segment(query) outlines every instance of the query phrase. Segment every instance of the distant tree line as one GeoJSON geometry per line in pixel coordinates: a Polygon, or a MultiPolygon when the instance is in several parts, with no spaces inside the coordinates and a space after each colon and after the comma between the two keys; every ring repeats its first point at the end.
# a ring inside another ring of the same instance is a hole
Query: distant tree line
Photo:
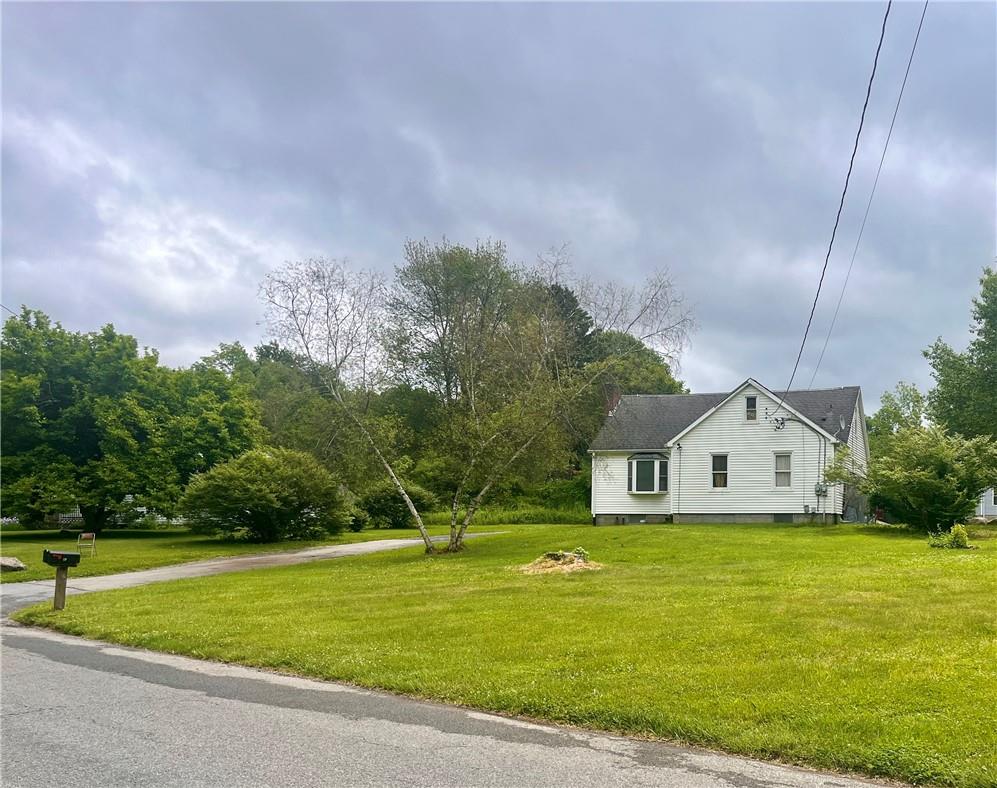
{"type": "Polygon", "coordinates": [[[450,550],[460,549],[466,529],[485,502],[511,504],[541,495],[584,505],[587,495],[587,446],[617,393],[678,393],[685,389],[671,371],[692,327],[691,315],[665,272],[654,272],[638,287],[576,277],[563,250],[542,257],[531,267],[512,263],[503,244],[410,241],[392,278],[353,269],[342,261],[317,259],[288,263],[273,271],[260,286],[272,340],[251,350],[231,342],[185,370],[162,366],[157,356],[111,326],[89,333],[68,331],[42,313],[26,309],[5,322],[2,343],[2,432],[3,510],[33,524],[78,505],[88,529],[100,529],[137,505],[172,517],[182,509],[203,527],[226,517],[220,509],[199,519],[191,500],[208,500],[235,478],[247,479],[276,460],[303,470],[308,464],[273,451],[248,456],[233,477],[221,471],[193,486],[191,481],[222,463],[264,447],[308,453],[336,482],[336,495],[324,481],[320,506],[305,518],[311,524],[349,521],[331,512],[333,497],[347,508],[378,499],[379,511],[394,511],[384,500],[385,484],[430,544],[422,518],[425,507],[439,504],[451,512],[450,550]]]}

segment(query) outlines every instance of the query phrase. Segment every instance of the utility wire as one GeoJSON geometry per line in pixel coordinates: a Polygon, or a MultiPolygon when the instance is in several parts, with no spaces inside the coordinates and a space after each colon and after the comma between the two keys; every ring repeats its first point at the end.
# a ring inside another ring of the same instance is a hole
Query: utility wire
{"type": "Polygon", "coordinates": [[[925,0],[898,97],[889,128],[875,178],[847,271],[824,343],[807,389],[812,388],[833,331],[859,248],[886,156],[916,49],[921,32],[929,0],[925,0]]]}
{"type": "Polygon", "coordinates": [[[16,316],[17,314],[12,310],[5,305],[1,303],[0,302],[0,307],[1,307],[12,315],[16,316]]]}
{"type": "Polygon", "coordinates": [[[886,10],[883,18],[880,35],[875,54],[873,66],[868,83],[859,123],[851,155],[844,185],[820,278],[797,358],[789,381],[772,416],[776,415],[782,408],[786,397],[791,388],[800,363],[819,298],[840,220],[847,191],[854,164],[863,127],[872,87],[885,34],[886,26],[892,5],[892,0],[888,0],[886,10]]]}

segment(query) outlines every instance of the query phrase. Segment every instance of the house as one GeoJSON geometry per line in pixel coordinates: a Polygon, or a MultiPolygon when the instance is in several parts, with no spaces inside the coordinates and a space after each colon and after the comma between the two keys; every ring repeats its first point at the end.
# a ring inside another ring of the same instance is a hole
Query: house
{"type": "Polygon", "coordinates": [[[622,396],[591,445],[592,471],[591,510],[594,524],[658,522],[781,522],[857,520],[864,516],[865,501],[855,490],[824,483],[823,473],[841,447],[848,445],[853,468],[863,474],[868,464],[868,441],[860,387],[852,387],[788,392],[784,398],[750,378],[729,393],[622,396]]]}
{"type": "Polygon", "coordinates": [[[997,519],[997,487],[993,487],[984,491],[980,498],[976,511],[976,517],[988,522],[993,519],[997,519]]]}

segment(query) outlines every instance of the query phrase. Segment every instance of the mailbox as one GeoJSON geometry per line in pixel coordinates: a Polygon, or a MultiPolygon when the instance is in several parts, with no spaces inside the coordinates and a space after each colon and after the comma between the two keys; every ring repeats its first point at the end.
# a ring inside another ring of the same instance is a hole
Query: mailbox
{"type": "Polygon", "coordinates": [[[43,549],[43,562],[48,565],[56,567],[74,567],[79,565],[81,557],[80,552],[55,551],[47,549],[43,549]]]}

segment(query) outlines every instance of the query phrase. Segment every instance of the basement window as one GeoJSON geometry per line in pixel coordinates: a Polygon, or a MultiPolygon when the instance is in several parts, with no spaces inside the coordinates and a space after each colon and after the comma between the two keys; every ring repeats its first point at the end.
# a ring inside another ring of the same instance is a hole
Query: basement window
{"type": "Polygon", "coordinates": [[[632,455],[628,460],[628,493],[663,493],[668,491],[668,458],[659,454],[632,455]]]}

